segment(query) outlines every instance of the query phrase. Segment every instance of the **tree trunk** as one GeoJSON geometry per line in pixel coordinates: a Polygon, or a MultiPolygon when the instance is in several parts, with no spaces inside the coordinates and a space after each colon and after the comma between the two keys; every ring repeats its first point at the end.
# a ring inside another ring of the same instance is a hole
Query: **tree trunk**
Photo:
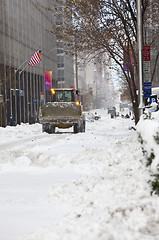
{"type": "Polygon", "coordinates": [[[134,118],[135,118],[135,125],[138,123],[139,119],[139,115],[138,102],[133,102],[134,118]]]}

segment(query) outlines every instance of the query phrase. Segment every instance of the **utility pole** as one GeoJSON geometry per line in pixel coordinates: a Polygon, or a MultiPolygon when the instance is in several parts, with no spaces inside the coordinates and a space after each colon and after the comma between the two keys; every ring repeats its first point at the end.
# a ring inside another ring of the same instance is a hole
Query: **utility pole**
{"type": "Polygon", "coordinates": [[[142,56],[143,50],[143,30],[142,13],[142,7],[141,0],[137,0],[137,20],[138,26],[137,24],[138,40],[138,47],[139,63],[139,117],[143,114],[144,102],[143,84],[143,60],[142,56]]]}
{"type": "Polygon", "coordinates": [[[78,91],[78,61],[77,54],[77,50],[75,50],[75,67],[76,81],[76,88],[78,91]]]}
{"type": "Polygon", "coordinates": [[[75,35],[75,72],[76,76],[75,74],[76,79],[75,77],[76,81],[76,88],[78,91],[78,60],[77,47],[77,41],[76,32],[75,35]]]}

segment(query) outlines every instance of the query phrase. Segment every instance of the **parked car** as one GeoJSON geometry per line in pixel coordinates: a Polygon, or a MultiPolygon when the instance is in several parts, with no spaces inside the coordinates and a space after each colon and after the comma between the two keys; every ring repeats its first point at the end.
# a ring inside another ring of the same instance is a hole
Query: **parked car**
{"type": "Polygon", "coordinates": [[[109,108],[108,106],[108,114],[112,115],[111,116],[111,118],[117,117],[116,116],[116,108],[114,106],[110,106],[109,108]]]}
{"type": "Polygon", "coordinates": [[[85,116],[87,121],[90,122],[94,122],[94,120],[98,120],[102,117],[96,113],[98,112],[93,113],[91,112],[90,112],[85,112],[85,116]]]}
{"type": "Polygon", "coordinates": [[[94,118],[96,120],[98,120],[102,117],[96,113],[98,112],[95,112],[94,115],[95,115],[94,118]]]}

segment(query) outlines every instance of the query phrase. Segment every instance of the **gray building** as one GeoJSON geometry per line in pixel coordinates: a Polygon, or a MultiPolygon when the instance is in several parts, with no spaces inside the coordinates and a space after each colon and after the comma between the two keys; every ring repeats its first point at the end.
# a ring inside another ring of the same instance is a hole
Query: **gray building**
{"type": "Polygon", "coordinates": [[[45,93],[45,71],[52,71],[52,78],[53,86],[57,87],[57,57],[56,38],[49,30],[55,22],[55,18],[54,14],[43,9],[41,6],[49,6],[53,2],[50,0],[39,0],[37,5],[35,0],[0,0],[0,68],[0,126],[5,126],[8,124],[19,124],[22,122],[31,122],[37,120],[39,107],[43,102],[43,96],[45,93]],[[27,64],[31,56],[37,49],[43,49],[41,56],[41,62],[35,66],[32,67],[27,64]]]}
{"type": "Polygon", "coordinates": [[[71,55],[67,54],[67,51],[65,50],[65,46],[64,46],[62,41],[57,41],[57,68],[58,72],[57,77],[58,83],[58,87],[68,87],[74,86],[74,79],[73,58],[71,55]]]}
{"type": "MultiPolygon", "coordinates": [[[[74,65],[73,57],[69,52],[67,48],[62,40],[58,40],[57,43],[57,62],[58,74],[57,78],[58,82],[58,87],[69,87],[74,86],[74,69],[73,65],[74,65]]],[[[64,12],[63,7],[64,9],[64,4],[62,4],[56,0],[57,7],[58,11],[56,14],[56,26],[62,27],[64,25],[67,18],[64,18],[65,13],[64,12]]],[[[64,1],[65,3],[65,0],[64,1]]]]}

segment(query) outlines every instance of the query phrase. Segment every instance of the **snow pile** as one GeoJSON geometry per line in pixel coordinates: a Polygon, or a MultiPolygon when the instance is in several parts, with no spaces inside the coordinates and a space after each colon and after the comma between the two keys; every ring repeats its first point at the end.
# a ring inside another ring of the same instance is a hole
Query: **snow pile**
{"type": "Polygon", "coordinates": [[[147,111],[146,113],[142,115],[140,120],[138,124],[137,125],[137,129],[139,136],[140,141],[142,145],[143,153],[146,159],[146,165],[149,167],[150,173],[152,177],[150,183],[151,181],[152,187],[152,192],[159,194],[159,111],[155,112],[151,112],[152,110],[151,108],[151,111],[147,111]]]}
{"type": "Polygon", "coordinates": [[[42,126],[38,124],[31,125],[27,124],[23,124],[15,127],[0,128],[0,214],[0,239],[5,240],[159,240],[159,205],[158,196],[154,195],[150,196],[150,187],[148,183],[149,175],[148,170],[143,163],[144,158],[142,152],[141,145],[138,141],[138,135],[136,131],[130,130],[134,123],[130,118],[128,119],[118,117],[113,119],[107,114],[107,110],[98,110],[97,113],[102,117],[97,121],[92,122],[86,121],[86,133],[73,134],[73,129],[57,129],[55,134],[42,133],[42,126]]]}

